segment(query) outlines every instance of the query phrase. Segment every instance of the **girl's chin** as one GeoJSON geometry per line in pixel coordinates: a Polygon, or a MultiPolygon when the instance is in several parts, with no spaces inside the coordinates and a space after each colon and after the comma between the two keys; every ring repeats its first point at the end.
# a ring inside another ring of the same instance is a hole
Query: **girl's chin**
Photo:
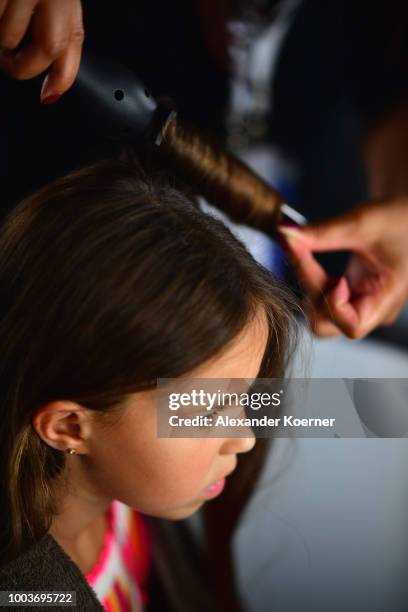
{"type": "Polygon", "coordinates": [[[197,511],[199,510],[206,500],[197,500],[195,501],[175,509],[169,510],[160,514],[160,518],[168,520],[180,520],[185,519],[193,515],[197,511]]]}

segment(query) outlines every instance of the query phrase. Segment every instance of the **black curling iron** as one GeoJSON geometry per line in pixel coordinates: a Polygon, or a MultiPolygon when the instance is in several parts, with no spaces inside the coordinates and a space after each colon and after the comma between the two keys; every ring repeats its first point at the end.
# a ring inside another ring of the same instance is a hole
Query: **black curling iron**
{"type": "MultiPolygon", "coordinates": [[[[88,115],[87,119],[94,129],[108,138],[123,144],[138,145],[143,141],[160,147],[168,122],[176,118],[176,111],[168,102],[156,101],[145,85],[131,70],[116,62],[88,52],[83,53],[80,69],[75,83],[71,90],[65,97],[88,115]]],[[[298,225],[306,224],[306,218],[281,199],[280,216],[282,221],[287,220],[298,225]]]]}
{"type": "Polygon", "coordinates": [[[147,88],[133,72],[124,66],[109,59],[92,54],[84,51],[76,81],[68,95],[83,110],[88,114],[87,118],[100,133],[101,129],[107,138],[124,143],[137,143],[144,139],[150,140],[156,144],[160,144],[164,127],[171,117],[175,117],[175,111],[166,105],[157,103],[147,88]]]}

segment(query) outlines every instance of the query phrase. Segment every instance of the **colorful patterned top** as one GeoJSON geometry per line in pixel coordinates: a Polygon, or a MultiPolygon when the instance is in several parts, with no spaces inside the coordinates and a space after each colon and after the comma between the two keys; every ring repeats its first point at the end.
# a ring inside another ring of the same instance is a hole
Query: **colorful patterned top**
{"type": "Polygon", "coordinates": [[[146,604],[146,590],[150,564],[150,548],[147,527],[141,515],[118,501],[114,501],[108,511],[108,529],[105,536],[102,550],[96,563],[86,576],[87,581],[92,587],[107,612],[140,612],[146,604]]]}

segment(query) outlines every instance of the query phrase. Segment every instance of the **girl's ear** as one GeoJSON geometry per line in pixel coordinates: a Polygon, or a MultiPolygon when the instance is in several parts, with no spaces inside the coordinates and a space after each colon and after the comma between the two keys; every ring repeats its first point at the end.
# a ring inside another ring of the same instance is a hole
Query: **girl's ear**
{"type": "Polygon", "coordinates": [[[91,416],[90,411],[76,403],[69,401],[54,401],[42,406],[35,411],[32,417],[32,424],[35,430],[44,442],[53,448],[62,451],[74,450],[78,454],[89,454],[89,448],[88,442],[91,434],[91,416]]]}

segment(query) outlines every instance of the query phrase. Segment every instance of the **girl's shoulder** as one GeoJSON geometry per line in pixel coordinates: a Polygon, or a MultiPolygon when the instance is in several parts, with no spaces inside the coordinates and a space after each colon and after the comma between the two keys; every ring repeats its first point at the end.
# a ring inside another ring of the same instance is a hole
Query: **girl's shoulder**
{"type": "MultiPolygon", "coordinates": [[[[99,612],[104,610],[80,570],[59,545],[51,535],[47,534],[20,556],[0,568],[0,590],[13,591],[51,591],[55,592],[76,591],[76,609],[99,612]]],[[[47,606],[49,612],[60,610],[60,607],[47,606]]]]}

